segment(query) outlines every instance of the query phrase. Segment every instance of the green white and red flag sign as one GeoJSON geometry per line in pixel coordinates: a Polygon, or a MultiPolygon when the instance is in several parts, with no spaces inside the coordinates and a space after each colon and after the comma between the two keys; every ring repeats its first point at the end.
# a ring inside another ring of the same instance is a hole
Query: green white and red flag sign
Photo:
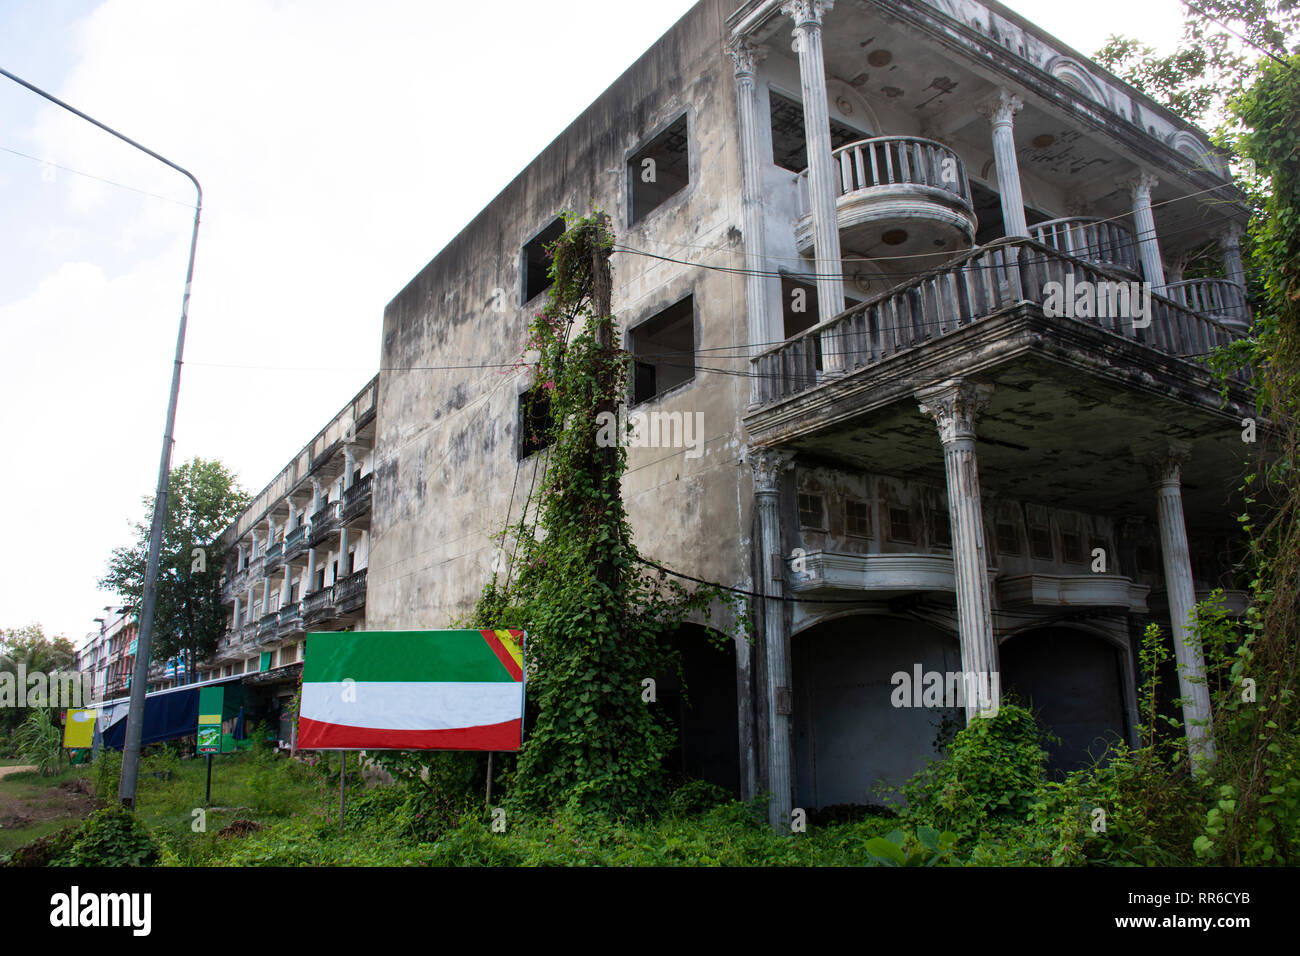
{"type": "Polygon", "coordinates": [[[450,630],[311,633],[307,639],[300,710],[298,745],[300,749],[424,749],[512,751],[520,750],[525,692],[523,665],[524,632],[515,630],[450,630]]]}

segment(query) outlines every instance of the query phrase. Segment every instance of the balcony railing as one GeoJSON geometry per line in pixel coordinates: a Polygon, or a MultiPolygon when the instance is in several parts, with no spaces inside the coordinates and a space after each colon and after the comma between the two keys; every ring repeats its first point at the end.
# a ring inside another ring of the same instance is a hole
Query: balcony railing
{"type": "MultiPolygon", "coordinates": [[[[828,368],[842,374],[868,367],[1021,303],[1044,304],[1046,282],[1085,282],[1125,286],[1130,283],[1116,283],[1113,274],[1028,239],[1015,239],[969,251],[936,270],[858,305],[822,326],[816,326],[755,357],[761,404],[776,402],[816,386],[826,376],[818,370],[816,358],[820,351],[828,368]]],[[[1168,355],[1196,360],[1237,337],[1230,328],[1171,299],[1152,294],[1146,327],[1135,328],[1132,319],[1110,314],[1121,309],[1106,309],[1107,315],[1072,318],[1146,345],[1168,355]]]]}
{"type": "Polygon", "coordinates": [[[304,524],[293,529],[286,535],[283,547],[283,556],[285,560],[290,560],[305,550],[308,543],[308,525],[304,524]]]}
{"type": "Polygon", "coordinates": [[[341,509],[340,502],[336,501],[327,504],[311,516],[309,541],[313,546],[328,538],[339,530],[341,509]]]}
{"type": "Polygon", "coordinates": [[[1129,229],[1118,222],[1089,217],[1067,217],[1048,221],[1029,227],[1031,238],[1055,250],[1103,267],[1115,269],[1135,277],[1140,275],[1139,257],[1135,237],[1129,229]]]}
{"type": "Polygon", "coordinates": [[[256,639],[258,644],[262,644],[273,641],[277,638],[278,617],[278,612],[270,612],[260,618],[257,628],[257,635],[256,639]]]}
{"type": "Polygon", "coordinates": [[[344,492],[342,503],[342,512],[341,519],[345,524],[355,520],[369,513],[372,497],[373,473],[369,473],[358,480],[344,492]]]}
{"type": "Polygon", "coordinates": [[[310,626],[334,619],[337,615],[334,603],[334,588],[329,586],[308,596],[302,603],[302,613],[304,624],[310,626]]]}
{"type": "Polygon", "coordinates": [[[270,574],[282,565],[283,559],[283,546],[282,542],[276,542],[268,547],[265,552],[263,570],[265,574],[270,574]]]}
{"type": "Polygon", "coordinates": [[[1194,311],[1243,330],[1250,326],[1250,317],[1245,287],[1228,279],[1204,278],[1180,281],[1166,286],[1165,293],[1169,298],[1194,311]]]}
{"type": "Polygon", "coordinates": [[[281,609],[278,614],[278,635],[282,637],[302,631],[302,623],[301,602],[294,602],[281,609]]]}
{"type": "Polygon", "coordinates": [[[366,583],[367,573],[366,569],[362,569],[337,582],[334,587],[334,604],[342,614],[364,607],[366,594],[366,583]]]}
{"type": "MultiPolygon", "coordinates": [[[[940,231],[933,237],[959,239],[969,245],[976,226],[968,178],[959,155],[939,142],[916,137],[889,136],[866,139],[847,144],[831,153],[836,169],[837,218],[842,232],[890,221],[916,223],[927,220],[940,231]]],[[[801,173],[801,195],[804,201],[803,218],[795,238],[800,248],[813,242],[807,197],[808,171],[801,173]]]]}

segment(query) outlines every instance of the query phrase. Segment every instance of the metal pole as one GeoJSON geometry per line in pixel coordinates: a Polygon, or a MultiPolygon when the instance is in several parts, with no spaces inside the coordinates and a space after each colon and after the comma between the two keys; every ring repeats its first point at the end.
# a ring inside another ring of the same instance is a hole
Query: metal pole
{"type": "Polygon", "coordinates": [[[492,784],[493,752],[489,751],[487,757],[486,801],[487,806],[491,808],[492,784]]]}
{"type": "Polygon", "coordinates": [[[348,751],[345,750],[341,752],[340,779],[340,802],[339,833],[343,832],[345,805],[345,789],[346,761],[348,751]]]}
{"type": "Polygon", "coordinates": [[[134,668],[118,797],[124,807],[133,810],[136,792],[148,671],[162,539],[167,514],[169,473],[186,327],[202,202],[201,186],[192,174],[180,166],[43,90],[1,68],[0,74],[136,148],[186,176],[195,186],[197,198],[175,354],[148,552],[134,668]]]}
{"type": "Polygon", "coordinates": [[[211,800],[212,761],[212,753],[206,754],[207,762],[206,786],[205,803],[205,807],[210,806],[211,800]]]}

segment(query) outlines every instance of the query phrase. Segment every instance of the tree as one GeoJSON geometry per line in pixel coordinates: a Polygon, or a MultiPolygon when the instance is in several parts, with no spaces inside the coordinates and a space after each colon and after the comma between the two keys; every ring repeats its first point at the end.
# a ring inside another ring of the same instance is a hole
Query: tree
{"type": "MultiPolygon", "coordinates": [[[[0,629],[0,673],[9,673],[17,676],[20,672],[28,674],[51,674],[72,669],[76,649],[66,637],[47,638],[39,624],[32,624],[24,627],[0,629]]],[[[27,708],[0,708],[0,728],[9,730],[23,723],[27,713],[27,708]]]]}
{"type": "MultiPolygon", "coordinates": [[[[160,560],[152,648],[153,663],[181,658],[189,682],[195,679],[195,664],[213,653],[226,625],[220,589],[227,548],[221,546],[220,535],[241,513],[250,497],[220,461],[195,458],[172,470],[169,477],[168,511],[160,560]]],[[[129,609],[138,612],[141,607],[154,497],[143,496],[145,519],[135,525],[136,543],[114,550],[100,587],[121,595],[129,609]]]]}

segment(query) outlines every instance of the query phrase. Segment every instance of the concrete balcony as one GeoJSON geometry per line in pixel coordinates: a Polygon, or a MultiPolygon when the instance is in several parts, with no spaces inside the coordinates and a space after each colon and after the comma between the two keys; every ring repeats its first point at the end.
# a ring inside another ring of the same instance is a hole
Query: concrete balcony
{"type": "Polygon", "coordinates": [[[322,508],[311,516],[310,525],[309,541],[311,545],[315,546],[338,534],[341,527],[341,503],[336,501],[328,503],[322,508]]]}
{"type": "Polygon", "coordinates": [[[334,586],[334,604],[339,614],[348,614],[359,610],[365,606],[367,570],[362,569],[337,582],[334,586]]]}
{"type": "Polygon", "coordinates": [[[311,627],[334,620],[339,616],[334,604],[334,587],[328,587],[309,595],[302,603],[302,617],[305,627],[311,627]]]}
{"type": "Polygon", "coordinates": [[[264,557],[263,570],[263,574],[271,574],[283,565],[283,544],[278,542],[267,547],[264,557]]]}
{"type": "MultiPolygon", "coordinates": [[[[1029,240],[1006,240],[968,252],[927,275],[907,283],[851,309],[823,326],[816,326],[755,357],[755,374],[762,385],[759,405],[770,405],[814,388],[825,381],[871,367],[1022,305],[1043,312],[1047,283],[1091,283],[1094,288],[1128,285],[1088,263],[1029,240]]],[[[1167,297],[1151,295],[1150,312],[1140,327],[1133,318],[1120,316],[1121,308],[1101,310],[1108,314],[1061,318],[1055,320],[1085,324],[1166,355],[1203,365],[1204,355],[1238,337],[1230,328],[1167,297]]]]}
{"type": "Polygon", "coordinates": [[[373,482],[373,472],[362,477],[343,493],[341,520],[347,527],[369,527],[373,482]]]}
{"type": "Polygon", "coordinates": [[[305,524],[291,530],[286,536],[283,545],[283,557],[285,561],[291,560],[306,550],[308,546],[309,534],[309,525],[305,524]]]}
{"type": "MultiPolygon", "coordinates": [[[[802,563],[797,571],[790,560],[790,588],[794,593],[811,597],[816,595],[867,592],[874,599],[886,600],[912,594],[956,593],[955,578],[951,556],[946,554],[906,553],[853,554],[833,552],[814,551],[799,559],[802,563]]],[[[996,570],[989,569],[990,577],[996,576],[996,570]]]]}
{"type": "Polygon", "coordinates": [[[274,642],[278,636],[278,612],[271,612],[259,618],[256,634],[256,644],[261,645],[274,642]]]}
{"type": "Polygon", "coordinates": [[[1101,267],[1122,273],[1127,277],[1139,278],[1141,274],[1140,260],[1136,240],[1131,230],[1115,221],[1106,221],[1093,217],[1068,217],[1048,221],[1029,227],[1030,237],[1052,249],[1101,267]]]}
{"type": "Polygon", "coordinates": [[[1241,285],[1228,279],[1204,278],[1180,281],[1166,286],[1165,293],[1169,298],[1194,311],[1213,318],[1244,333],[1250,326],[1251,318],[1246,296],[1246,289],[1241,285]]]}
{"type": "MultiPolygon", "coordinates": [[[[941,248],[956,252],[971,247],[977,227],[967,175],[958,155],[938,142],[914,137],[890,136],[863,140],[845,145],[831,154],[838,171],[836,208],[842,248],[898,256],[932,253],[941,248]]],[[[812,218],[805,200],[805,214],[796,225],[796,244],[801,254],[812,254],[814,243],[812,218]]],[[[801,195],[807,196],[807,171],[801,174],[801,195]]]]}
{"type": "Polygon", "coordinates": [[[294,602],[283,608],[278,613],[278,635],[280,639],[296,636],[303,632],[302,606],[300,602],[294,602]]]}

